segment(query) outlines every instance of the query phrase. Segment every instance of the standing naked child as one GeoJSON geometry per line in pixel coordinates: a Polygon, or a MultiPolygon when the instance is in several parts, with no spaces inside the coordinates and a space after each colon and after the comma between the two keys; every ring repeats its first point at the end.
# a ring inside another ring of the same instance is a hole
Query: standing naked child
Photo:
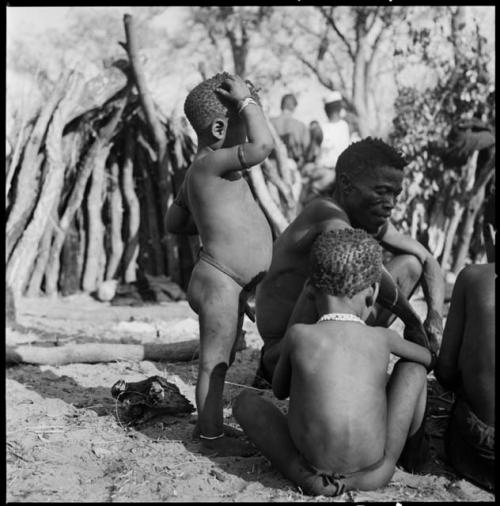
{"type": "Polygon", "coordinates": [[[413,472],[421,469],[428,455],[428,445],[423,426],[426,403],[426,370],[434,360],[429,350],[417,344],[403,339],[395,332],[384,327],[370,327],[364,323],[371,312],[378,292],[382,269],[382,251],[376,240],[360,229],[343,229],[323,233],[315,241],[311,254],[311,284],[314,290],[319,319],[315,324],[293,324],[285,335],[279,359],[273,377],[273,391],[278,399],[290,398],[287,418],[273,403],[252,393],[242,392],[234,402],[233,413],[248,437],[282,474],[309,494],[334,496],[353,489],[369,490],[384,486],[391,479],[398,461],[404,468],[413,472]],[[391,353],[403,358],[395,366],[387,382],[387,370],[391,353]]]}
{"type": "Polygon", "coordinates": [[[184,111],[198,136],[198,150],[174,202],[167,212],[166,227],[169,232],[179,234],[199,234],[202,245],[198,261],[193,269],[187,293],[189,304],[199,317],[200,337],[200,354],[196,396],[198,419],[195,435],[201,438],[202,450],[229,456],[243,451],[242,442],[225,437],[223,422],[223,390],[226,372],[234,359],[236,339],[241,330],[247,298],[270,266],[272,251],[272,234],[268,222],[256,201],[242,172],[262,162],[273,149],[273,141],[260,107],[241,78],[222,73],[202,82],[190,92],[185,102],[184,111]]]}

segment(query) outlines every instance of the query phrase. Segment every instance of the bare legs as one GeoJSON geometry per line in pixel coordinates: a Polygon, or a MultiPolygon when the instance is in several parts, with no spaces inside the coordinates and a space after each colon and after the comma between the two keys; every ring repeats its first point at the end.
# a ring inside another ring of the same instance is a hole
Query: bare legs
{"type": "Polygon", "coordinates": [[[356,489],[367,490],[379,488],[387,484],[393,475],[395,467],[408,437],[414,434],[420,427],[424,416],[426,400],[426,372],[424,367],[416,363],[399,361],[395,366],[387,387],[387,431],[384,463],[379,468],[325,485],[318,475],[304,465],[289,432],[287,419],[275,405],[255,394],[244,391],[235,400],[233,406],[233,414],[247,436],[263,454],[285,477],[299,486],[308,494],[336,496],[346,490],[356,489]]]}
{"type": "Polygon", "coordinates": [[[233,439],[229,442],[227,437],[218,437],[224,434],[223,415],[223,391],[227,370],[234,360],[236,341],[242,327],[244,302],[240,297],[242,289],[235,281],[206,262],[198,262],[193,271],[188,291],[188,299],[191,306],[198,314],[200,331],[200,352],[198,376],[196,388],[196,400],[198,415],[198,420],[194,435],[201,437],[203,449],[221,455],[230,455],[239,454],[248,448],[237,448],[242,442],[233,439]]]}

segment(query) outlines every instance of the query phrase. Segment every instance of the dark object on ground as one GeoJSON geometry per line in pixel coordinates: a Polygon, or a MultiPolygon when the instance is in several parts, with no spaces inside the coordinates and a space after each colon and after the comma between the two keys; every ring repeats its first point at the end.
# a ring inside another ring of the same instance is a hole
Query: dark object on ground
{"type": "Polygon", "coordinates": [[[196,410],[191,403],[182,395],[176,385],[159,376],[152,376],[143,381],[127,383],[123,380],[119,380],[111,387],[111,396],[120,402],[120,411],[119,416],[128,423],[133,424],[143,423],[151,418],[164,415],[189,414],[196,410]]]}

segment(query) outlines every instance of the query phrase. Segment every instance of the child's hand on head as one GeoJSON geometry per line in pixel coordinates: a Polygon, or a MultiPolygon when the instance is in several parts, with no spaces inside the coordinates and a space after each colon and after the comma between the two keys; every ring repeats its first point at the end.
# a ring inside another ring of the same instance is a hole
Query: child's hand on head
{"type": "Polygon", "coordinates": [[[245,82],[241,77],[237,76],[229,75],[229,77],[222,83],[220,87],[215,90],[219,94],[230,101],[235,103],[235,104],[244,99],[251,96],[250,90],[245,82]]]}

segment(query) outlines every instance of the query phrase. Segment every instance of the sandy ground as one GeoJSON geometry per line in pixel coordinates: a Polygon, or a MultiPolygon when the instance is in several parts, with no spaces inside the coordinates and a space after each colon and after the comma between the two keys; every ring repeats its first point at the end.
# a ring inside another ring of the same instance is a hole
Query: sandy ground
{"type": "MultiPolygon", "coordinates": [[[[124,426],[109,389],[119,379],[138,381],[157,374],[176,384],[193,405],[197,366],[197,360],[183,363],[125,362],[52,366],[17,365],[6,369],[6,502],[213,502],[270,502],[301,501],[332,502],[331,498],[306,496],[277,472],[263,456],[216,458],[199,454],[199,445],[191,436],[197,414],[157,418],[135,428],[124,426]]],[[[58,299],[25,299],[18,302],[18,322],[25,327],[22,331],[6,330],[7,344],[59,340],[63,342],[124,341],[131,339],[172,341],[197,337],[196,316],[184,302],[159,304],[140,307],[114,307],[82,295],[58,299]]],[[[444,462],[442,438],[451,397],[440,389],[434,378],[429,375],[428,425],[431,434],[432,458],[425,475],[413,475],[397,469],[389,485],[377,491],[346,493],[332,501],[493,501],[494,496],[458,477],[444,462]]],[[[229,426],[238,427],[231,413],[231,400],[252,382],[262,342],[252,322],[245,320],[247,348],[239,353],[228,374],[225,392],[225,421],[229,426]]],[[[424,304],[417,299],[414,306],[421,312],[424,304]]],[[[267,390],[261,395],[273,397],[267,390]]]]}

